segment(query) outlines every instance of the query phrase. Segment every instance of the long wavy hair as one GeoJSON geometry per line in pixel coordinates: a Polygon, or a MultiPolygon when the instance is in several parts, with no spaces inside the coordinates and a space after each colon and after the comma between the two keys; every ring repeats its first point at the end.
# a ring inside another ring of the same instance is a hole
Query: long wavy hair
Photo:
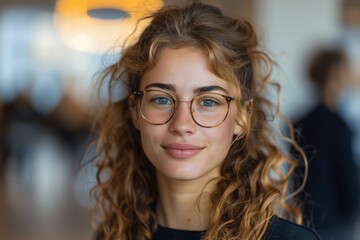
{"type": "MultiPolygon", "coordinates": [[[[206,53],[211,71],[219,77],[228,81],[236,90],[236,106],[242,118],[240,122],[244,130],[241,136],[234,136],[234,141],[221,167],[221,175],[216,181],[216,189],[210,196],[212,205],[210,218],[204,239],[208,240],[229,239],[262,239],[272,216],[279,212],[285,213],[288,218],[299,223],[302,221],[301,213],[296,206],[289,203],[288,199],[298,192],[289,192],[288,183],[296,163],[286,154],[282,152],[273,140],[273,128],[268,121],[278,114],[278,104],[274,104],[266,98],[264,92],[270,84],[278,88],[269,79],[273,63],[269,57],[259,49],[258,40],[251,24],[244,20],[225,17],[218,8],[197,2],[193,2],[182,6],[165,6],[145,19],[151,22],[144,30],[136,42],[124,49],[119,60],[103,72],[102,81],[110,80],[110,87],[120,84],[126,90],[126,97],[118,101],[109,100],[100,115],[98,123],[99,130],[97,162],[97,184],[92,191],[95,204],[94,213],[100,213],[101,219],[97,229],[101,234],[101,239],[151,239],[157,227],[156,217],[152,206],[157,198],[157,187],[155,170],[145,155],[141,144],[139,132],[133,125],[130,114],[130,109],[136,106],[136,101],[131,97],[134,91],[138,90],[142,76],[154,66],[160,49],[168,48],[195,47],[206,53]]],[[[292,128],[289,124],[290,137],[282,137],[300,150],[294,140],[292,128]]]]}

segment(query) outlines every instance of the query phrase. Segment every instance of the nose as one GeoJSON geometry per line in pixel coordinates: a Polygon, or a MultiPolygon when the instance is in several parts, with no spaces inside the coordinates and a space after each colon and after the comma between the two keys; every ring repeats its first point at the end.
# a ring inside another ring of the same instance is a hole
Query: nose
{"type": "Polygon", "coordinates": [[[196,126],[196,124],[193,119],[190,110],[191,112],[190,105],[191,105],[189,101],[178,101],[175,110],[174,114],[171,120],[170,121],[169,127],[169,131],[175,134],[180,135],[189,135],[195,132],[196,126]]]}

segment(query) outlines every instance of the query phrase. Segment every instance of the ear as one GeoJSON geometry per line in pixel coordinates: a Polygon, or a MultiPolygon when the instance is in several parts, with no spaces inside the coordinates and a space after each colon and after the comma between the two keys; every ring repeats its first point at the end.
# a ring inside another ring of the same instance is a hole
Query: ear
{"type": "Polygon", "coordinates": [[[128,103],[130,111],[132,122],[134,126],[138,131],[139,129],[139,119],[138,108],[136,100],[134,95],[130,95],[128,99],[128,103]]]}

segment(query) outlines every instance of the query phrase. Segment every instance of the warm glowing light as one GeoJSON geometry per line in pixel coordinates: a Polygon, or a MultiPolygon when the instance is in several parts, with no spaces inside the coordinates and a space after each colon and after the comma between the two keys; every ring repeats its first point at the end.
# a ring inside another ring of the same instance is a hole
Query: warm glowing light
{"type": "MultiPolygon", "coordinates": [[[[65,44],[74,49],[87,52],[104,52],[114,47],[122,47],[126,39],[131,42],[137,36],[136,32],[131,38],[127,39],[133,32],[139,19],[162,6],[163,2],[160,0],[76,0],[59,0],[56,2],[55,17],[55,24],[60,35],[65,44]],[[89,16],[88,12],[97,9],[111,9],[118,10],[124,13],[122,18],[99,19],[89,16]]],[[[138,25],[137,32],[139,32],[147,25],[144,21],[138,25]]]]}

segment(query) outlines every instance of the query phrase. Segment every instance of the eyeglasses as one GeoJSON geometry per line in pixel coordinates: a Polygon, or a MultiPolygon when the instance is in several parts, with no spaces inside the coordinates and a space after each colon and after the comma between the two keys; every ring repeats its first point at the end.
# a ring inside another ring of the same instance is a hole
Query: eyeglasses
{"type": "Polygon", "coordinates": [[[179,102],[190,102],[190,111],[192,118],[199,126],[209,128],[215,127],[221,124],[226,118],[228,114],[230,102],[235,99],[232,97],[217,93],[203,93],[196,96],[190,101],[183,101],[175,100],[169,93],[159,90],[152,90],[139,91],[135,91],[134,94],[137,98],[139,103],[138,106],[142,117],[148,122],[155,125],[161,125],[167,123],[173,117],[179,102]]]}

